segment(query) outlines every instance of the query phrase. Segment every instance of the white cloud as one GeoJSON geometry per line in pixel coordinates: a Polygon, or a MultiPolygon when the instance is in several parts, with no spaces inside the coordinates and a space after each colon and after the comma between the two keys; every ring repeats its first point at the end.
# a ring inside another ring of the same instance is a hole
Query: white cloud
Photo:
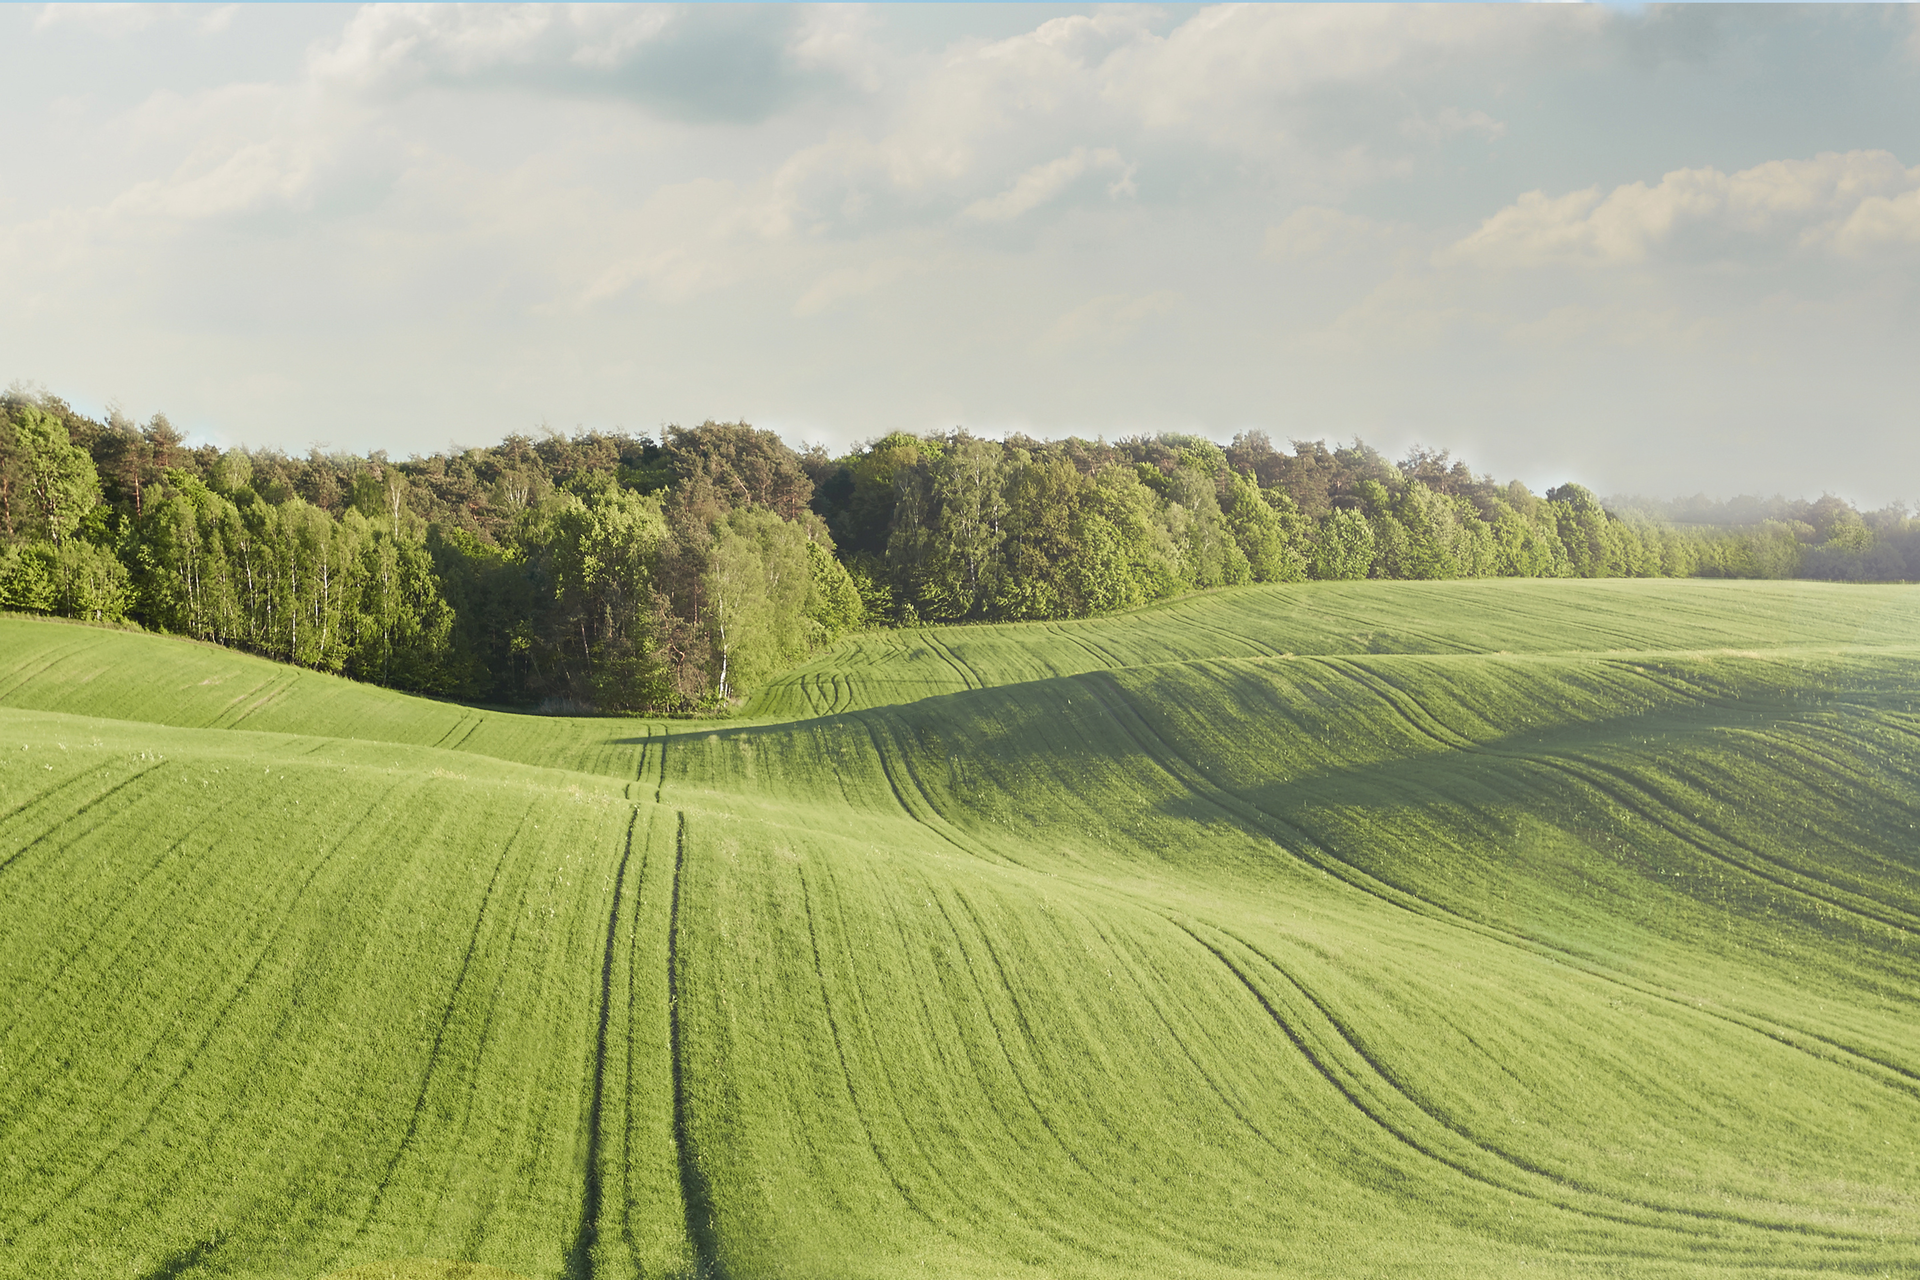
{"type": "Polygon", "coordinates": [[[1056,354],[1072,349],[1102,349],[1116,347],[1136,337],[1146,325],[1158,318],[1179,313],[1184,307],[1184,297],[1177,291],[1163,290],[1144,295],[1112,294],[1095,297],[1057,318],[1041,336],[1035,345],[1043,353],[1056,354]]]}
{"type": "Polygon", "coordinates": [[[1712,167],[1671,171],[1656,184],[1632,183],[1603,194],[1598,186],[1556,197],[1534,190],[1486,220],[1479,229],[1436,256],[1441,265],[1470,264],[1488,267],[1528,267],[1553,263],[1634,264],[1665,256],[1707,259],[1749,257],[1754,251],[1820,248],[1857,257],[1920,239],[1920,168],[1906,169],[1887,151],[1824,153],[1809,160],[1773,161],[1728,175],[1712,167]]]}
{"type": "Polygon", "coordinates": [[[1920,189],[1913,189],[1893,196],[1873,195],[1866,198],[1839,225],[1826,229],[1826,238],[1837,252],[1852,257],[1867,257],[1891,248],[1920,245],[1920,189]]]}
{"type": "Polygon", "coordinates": [[[508,89],[550,97],[625,100],[675,120],[757,122],[833,83],[873,83],[876,64],[861,37],[858,19],[789,6],[674,4],[408,4],[370,5],[358,10],[337,41],[314,50],[310,74],[336,89],[387,100],[430,87],[472,91],[508,89]]]}
{"type": "MultiPolygon", "coordinates": [[[[1103,91],[1110,101],[1123,103],[1151,128],[1195,127],[1218,142],[1264,149],[1277,123],[1276,112],[1289,102],[1324,88],[1405,84],[1443,60],[1512,52],[1544,42],[1579,40],[1607,20],[1601,13],[1522,14],[1477,7],[1338,5],[1223,5],[1206,8],[1164,37],[1146,36],[1118,50],[1106,63],[1103,91]]],[[[1447,118],[1470,128],[1485,116],[1455,107],[1447,118]]]]}
{"type": "Polygon", "coordinates": [[[844,301],[873,294],[902,280],[926,274],[930,268],[925,259],[907,256],[894,256],[878,259],[859,266],[833,270],[819,278],[793,305],[792,315],[802,318],[817,315],[844,301]]]}
{"type": "Polygon", "coordinates": [[[118,38],[146,31],[164,22],[191,22],[204,32],[217,33],[227,29],[239,8],[238,4],[134,3],[50,3],[42,6],[34,21],[34,30],[45,31],[65,26],[79,28],[99,36],[118,38]]]}
{"type": "Polygon", "coordinates": [[[1703,316],[1672,305],[1654,306],[1619,303],[1602,304],[1569,304],[1552,307],[1543,313],[1516,321],[1504,329],[1504,336],[1515,345],[1552,348],[1566,346],[1652,349],[1668,354],[1685,350],[1699,351],[1710,340],[1724,336],[1727,326],[1717,318],[1703,316]]]}
{"type": "Polygon", "coordinates": [[[315,173],[315,157],[295,141],[278,139],[241,146],[210,166],[185,168],[167,179],[140,183],[129,188],[112,206],[111,213],[136,219],[154,216],[199,219],[250,213],[273,207],[299,209],[310,201],[315,173]]]}
{"type": "Polygon", "coordinates": [[[1400,132],[1406,137],[1431,143],[1470,133],[1489,139],[1503,137],[1507,131],[1506,125],[1480,110],[1463,111],[1457,107],[1448,106],[1430,116],[1416,113],[1401,123],[1400,132]]]}
{"type": "Polygon", "coordinates": [[[871,8],[855,4],[821,4],[804,10],[787,48],[796,67],[833,71],[846,82],[870,94],[882,86],[887,55],[874,38],[878,23],[871,8]]]}
{"type": "Polygon", "coordinates": [[[157,23],[179,16],[195,7],[180,4],[113,3],[50,3],[43,6],[34,23],[36,30],[46,30],[61,26],[79,27],[104,36],[122,36],[145,30],[157,23]]]}
{"type": "Polygon", "coordinates": [[[1376,254],[1389,249],[1405,236],[1407,229],[1325,206],[1310,205],[1298,209],[1281,222],[1265,231],[1261,256],[1276,262],[1341,259],[1364,253],[1376,254]]]}
{"type": "Polygon", "coordinates": [[[755,225],[754,211],[735,184],[703,178],[659,190],[625,224],[620,238],[633,246],[625,255],[607,264],[587,286],[581,301],[593,303],[617,297],[637,283],[647,283],[658,300],[677,301],[737,282],[756,266],[753,242],[766,239],[767,227],[755,225]]]}
{"type": "Polygon", "coordinates": [[[1133,179],[1135,167],[1126,164],[1116,149],[1078,146],[1065,155],[1027,170],[1006,190],[995,196],[976,201],[963,210],[963,216],[980,221],[1001,222],[1010,221],[1056,198],[1089,172],[1118,171],[1120,176],[1106,188],[1109,198],[1135,194],[1133,179]]]}
{"type": "Polygon", "coordinates": [[[11,181],[0,197],[0,349],[13,368],[84,400],[92,380],[185,422],[407,450],[551,421],[636,424],[717,412],[805,422],[842,440],[899,426],[1022,424],[1040,434],[1167,425],[1377,436],[1418,420],[1421,437],[1478,448],[1448,424],[1506,436],[1486,461],[1639,422],[1669,460],[1681,402],[1751,422],[1828,422],[1823,390],[1800,394],[1789,374],[1822,353],[1824,379],[1847,381],[1864,422],[1894,423],[1913,401],[1914,272],[1854,268],[1920,253],[1920,183],[1911,169],[1906,14],[1730,10],[1687,48],[1686,87],[1650,71],[1631,33],[1692,19],[1507,7],[1246,6],[1096,9],[1040,21],[1017,7],[435,6],[242,10],[247,41],[202,41],[221,9],[0,10],[0,40],[65,65],[16,90],[0,141],[11,181]],[[1799,133],[1892,148],[1742,168],[1721,157],[1797,154],[1776,141],[1790,107],[1799,133]],[[1807,77],[1884,54],[1846,93],[1813,94],[1807,77]],[[1586,109],[1601,94],[1639,95],[1638,115],[1586,109]],[[1648,181],[1617,187],[1611,166],[1627,162],[1648,181]]]}
{"type": "Polygon", "coordinates": [[[367,88],[413,85],[435,76],[465,78],[507,67],[522,68],[557,63],[595,69],[610,68],[668,27],[678,14],[673,6],[572,5],[484,4],[373,4],[359,9],[333,48],[319,50],[312,64],[318,76],[367,88]]]}

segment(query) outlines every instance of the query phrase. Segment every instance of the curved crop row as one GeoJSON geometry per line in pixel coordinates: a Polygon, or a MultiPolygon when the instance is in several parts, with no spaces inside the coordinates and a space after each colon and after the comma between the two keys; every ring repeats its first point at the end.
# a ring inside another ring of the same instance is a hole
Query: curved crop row
{"type": "Polygon", "coordinates": [[[1347,1275],[1391,1272],[1682,1275],[1898,1272],[1920,1251],[1920,856],[1920,686],[1908,640],[1920,593],[1759,583],[1340,584],[1219,594],[1092,622],[872,635],[768,691],[754,719],[711,723],[543,719],[423,702],[160,637],[0,619],[0,1274],[316,1277],[392,1259],[397,1275],[458,1258],[528,1277],[1347,1275]]]}

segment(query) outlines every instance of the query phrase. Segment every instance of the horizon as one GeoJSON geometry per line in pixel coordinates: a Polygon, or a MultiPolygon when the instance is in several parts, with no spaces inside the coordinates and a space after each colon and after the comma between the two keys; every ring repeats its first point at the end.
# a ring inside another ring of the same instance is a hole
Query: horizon
{"type": "MultiPolygon", "coordinates": [[[[326,457],[409,463],[497,448],[513,435],[537,441],[547,435],[564,439],[578,439],[595,434],[627,436],[656,443],[664,443],[664,432],[686,424],[668,423],[652,430],[635,430],[626,426],[580,427],[568,432],[543,423],[528,431],[509,431],[496,440],[478,444],[452,441],[440,448],[414,451],[396,459],[380,449],[356,451],[336,448],[327,441],[310,442],[306,449],[271,444],[255,446],[244,441],[225,444],[182,431],[183,444],[189,448],[213,447],[223,452],[238,451],[253,456],[305,457],[317,452],[326,457]]],[[[1718,493],[1700,489],[1691,493],[1593,492],[1609,508],[1642,503],[1672,505],[1704,499],[1722,507],[1744,502],[1812,502],[1829,495],[1840,497],[1863,513],[1908,512],[1913,506],[1900,497],[1875,505],[1865,504],[1845,494],[1741,491],[1718,493]]],[[[1383,450],[1358,435],[1344,441],[1328,436],[1270,441],[1284,453],[1298,446],[1317,443],[1333,450],[1355,446],[1373,449],[1399,470],[1410,452],[1433,445],[1420,440],[1401,450],[1383,450]]],[[[1583,483],[1574,477],[1535,482],[1527,478],[1474,467],[1471,460],[1442,445],[1435,450],[1455,463],[1467,463],[1477,480],[1505,483],[1516,480],[1540,495],[1559,485],[1583,483]]],[[[16,382],[9,393],[31,396],[51,394],[74,410],[97,422],[106,423],[117,406],[90,411],[43,387],[16,382]]],[[[1171,432],[1141,432],[1108,440],[1105,435],[1030,437],[1045,445],[1075,438],[1095,444],[1122,443],[1129,439],[1193,433],[1171,432]]],[[[851,441],[828,454],[836,458],[850,456],[878,442],[883,434],[851,441]]],[[[979,435],[958,427],[950,430],[1003,444],[1019,433],[1010,431],[997,436],[979,435]]],[[[783,434],[780,439],[798,455],[817,442],[788,440],[783,434]]],[[[924,438],[940,437],[946,432],[931,430],[914,433],[924,438]]],[[[1203,437],[1224,448],[1233,441],[1203,437]]],[[[145,425],[128,419],[131,426],[145,425]]]]}

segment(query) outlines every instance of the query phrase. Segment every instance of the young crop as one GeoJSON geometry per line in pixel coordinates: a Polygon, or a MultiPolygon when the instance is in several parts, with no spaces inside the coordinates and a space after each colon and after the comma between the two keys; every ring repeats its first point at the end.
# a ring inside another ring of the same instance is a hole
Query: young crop
{"type": "Polygon", "coordinates": [[[1920,1252],[1920,768],[1920,590],[1806,583],[1600,581],[1308,583],[1222,593],[1101,619],[864,634],[764,689],[740,719],[700,723],[522,716],[412,698],[186,641],[0,618],[0,1273],[418,1280],[672,1276],[1167,1276],[1900,1274],[1920,1252]]]}

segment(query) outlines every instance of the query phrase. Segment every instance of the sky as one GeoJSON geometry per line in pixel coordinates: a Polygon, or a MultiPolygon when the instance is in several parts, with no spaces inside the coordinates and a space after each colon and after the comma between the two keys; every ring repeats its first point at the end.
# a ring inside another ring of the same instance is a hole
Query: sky
{"type": "Polygon", "coordinates": [[[1443,448],[1500,477],[1648,495],[1835,492],[1869,505],[1920,497],[1920,7],[1277,6],[5,5],[0,5],[0,379],[44,387],[90,413],[165,414],[194,439],[231,446],[424,453],[529,433],[740,419],[837,450],[894,429],[1104,436],[1183,431],[1443,448]]]}

